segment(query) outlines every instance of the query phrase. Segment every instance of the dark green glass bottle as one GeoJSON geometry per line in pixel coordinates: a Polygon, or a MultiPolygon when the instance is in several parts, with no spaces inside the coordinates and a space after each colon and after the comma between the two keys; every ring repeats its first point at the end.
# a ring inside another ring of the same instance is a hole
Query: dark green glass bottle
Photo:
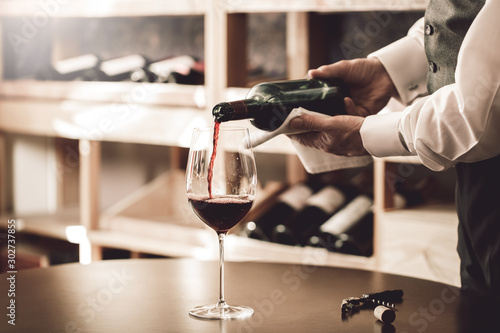
{"type": "Polygon", "coordinates": [[[289,80],[261,83],[253,87],[249,92],[244,100],[219,103],[213,109],[212,113],[216,122],[224,122],[234,120],[247,119],[251,119],[252,124],[257,128],[268,131],[272,131],[280,127],[293,109],[300,107],[312,111],[332,116],[341,114],[345,114],[344,98],[349,96],[349,90],[346,84],[342,80],[338,79],[318,80],[320,79],[302,79],[300,80],[289,80]]]}

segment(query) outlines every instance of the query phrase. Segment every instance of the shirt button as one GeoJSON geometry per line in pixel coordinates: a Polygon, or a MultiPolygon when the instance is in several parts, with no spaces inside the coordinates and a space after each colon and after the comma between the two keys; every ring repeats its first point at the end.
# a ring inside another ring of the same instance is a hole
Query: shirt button
{"type": "Polygon", "coordinates": [[[430,62],[429,65],[429,71],[433,73],[436,73],[438,68],[437,69],[437,65],[433,62],[430,62]]]}
{"type": "Polygon", "coordinates": [[[428,24],[426,25],[425,26],[425,34],[429,36],[433,34],[434,32],[434,27],[428,24]]]}

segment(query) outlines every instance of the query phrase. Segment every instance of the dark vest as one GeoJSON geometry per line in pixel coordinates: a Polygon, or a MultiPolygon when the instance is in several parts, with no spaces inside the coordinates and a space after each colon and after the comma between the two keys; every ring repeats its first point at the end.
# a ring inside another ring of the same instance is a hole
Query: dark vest
{"type": "MultiPolygon", "coordinates": [[[[491,296],[500,301],[500,155],[490,159],[473,163],[458,163],[455,168],[457,173],[456,202],[459,221],[458,233],[459,237],[457,249],[461,260],[461,266],[460,271],[463,288],[478,294],[491,296]]],[[[484,4],[484,0],[430,0],[425,16],[425,45],[429,68],[427,85],[429,93],[434,92],[445,85],[454,84],[458,53],[464,37],[472,22],[484,4]]]]}
{"type": "Polygon", "coordinates": [[[457,63],[458,52],[464,37],[469,27],[477,14],[484,4],[485,0],[430,0],[425,15],[425,46],[429,67],[427,82],[428,90],[431,94],[441,87],[455,82],[454,76],[457,63]]]}

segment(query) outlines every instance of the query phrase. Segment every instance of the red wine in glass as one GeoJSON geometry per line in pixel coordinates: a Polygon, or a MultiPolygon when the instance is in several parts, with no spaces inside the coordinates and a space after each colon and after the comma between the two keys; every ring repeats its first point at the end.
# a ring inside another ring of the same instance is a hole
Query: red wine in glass
{"type": "Polygon", "coordinates": [[[213,198],[206,197],[199,197],[192,195],[188,195],[188,200],[192,208],[196,214],[202,221],[213,229],[218,233],[226,233],[247,215],[254,201],[250,198],[225,196],[213,198]]]}

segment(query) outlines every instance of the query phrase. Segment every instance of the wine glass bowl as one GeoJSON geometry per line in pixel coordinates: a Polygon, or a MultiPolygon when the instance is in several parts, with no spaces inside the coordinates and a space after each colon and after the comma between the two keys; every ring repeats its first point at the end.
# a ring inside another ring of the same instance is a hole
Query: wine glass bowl
{"type": "Polygon", "coordinates": [[[253,309],[243,306],[229,306],[224,299],[224,241],[226,233],[244,218],[251,208],[254,201],[257,181],[255,162],[250,143],[248,130],[243,128],[227,127],[220,127],[220,123],[216,123],[215,128],[198,128],[194,130],[190,148],[186,173],[186,188],[188,201],[197,216],[217,233],[219,241],[219,258],[220,274],[219,301],[215,304],[194,307],[189,313],[192,317],[208,319],[228,319],[243,318],[253,315],[253,309]]]}

